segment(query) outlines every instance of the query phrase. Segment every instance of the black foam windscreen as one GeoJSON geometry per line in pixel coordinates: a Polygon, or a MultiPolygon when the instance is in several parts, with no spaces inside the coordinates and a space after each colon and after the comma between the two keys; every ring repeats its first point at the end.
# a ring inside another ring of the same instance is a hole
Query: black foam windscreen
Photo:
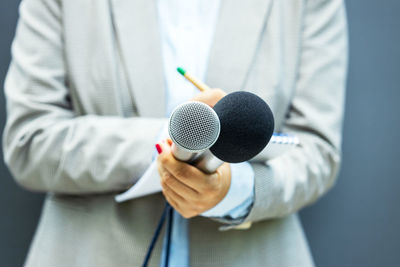
{"type": "Polygon", "coordinates": [[[256,95],[249,92],[239,91],[227,95],[218,102],[214,107],[214,109],[220,119],[221,127],[221,131],[218,140],[210,149],[214,156],[225,162],[236,163],[249,160],[263,150],[271,138],[274,128],[274,118],[271,110],[265,101],[256,95]]]}

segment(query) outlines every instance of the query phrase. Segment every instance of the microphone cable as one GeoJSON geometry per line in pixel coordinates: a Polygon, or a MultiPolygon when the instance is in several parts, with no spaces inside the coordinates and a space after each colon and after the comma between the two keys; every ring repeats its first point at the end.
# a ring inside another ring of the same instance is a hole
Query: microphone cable
{"type": "Polygon", "coordinates": [[[145,257],[142,267],[147,267],[153,250],[160,234],[162,228],[164,224],[167,217],[168,217],[166,233],[166,244],[165,263],[165,267],[168,267],[169,261],[170,246],[171,238],[172,227],[173,217],[173,209],[167,201],[162,214],[159,220],[157,227],[153,236],[145,257]]]}
{"type": "Polygon", "coordinates": [[[166,208],[168,209],[167,214],[168,217],[166,233],[166,250],[165,254],[164,267],[168,267],[169,265],[169,261],[171,242],[172,229],[173,219],[173,214],[174,210],[167,201],[167,206],[166,208]]]}

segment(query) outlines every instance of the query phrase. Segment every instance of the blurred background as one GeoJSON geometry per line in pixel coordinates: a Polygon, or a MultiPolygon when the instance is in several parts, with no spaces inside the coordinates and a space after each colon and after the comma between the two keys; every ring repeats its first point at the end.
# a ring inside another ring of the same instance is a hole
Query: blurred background
{"type": "MultiPolygon", "coordinates": [[[[346,115],[344,124],[343,163],[339,179],[333,190],[318,202],[302,211],[301,217],[317,266],[400,266],[400,121],[400,38],[400,0],[347,0],[350,44],[350,59],[346,105],[346,115]]],[[[26,254],[40,215],[44,195],[27,192],[16,185],[3,163],[2,154],[0,156],[0,266],[22,266],[26,254]]],[[[0,0],[0,84],[1,90],[10,60],[10,45],[13,38],[18,14],[19,0],[0,0]]],[[[0,91],[0,131],[5,123],[5,107],[3,90],[0,91]]]]}

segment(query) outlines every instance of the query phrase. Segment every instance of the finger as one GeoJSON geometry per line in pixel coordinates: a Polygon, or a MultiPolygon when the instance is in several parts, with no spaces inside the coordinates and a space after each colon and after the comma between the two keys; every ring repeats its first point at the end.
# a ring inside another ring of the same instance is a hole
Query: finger
{"type": "Polygon", "coordinates": [[[183,207],[182,209],[182,204],[177,201],[168,193],[164,190],[163,189],[163,194],[166,200],[174,209],[175,210],[183,216],[183,217],[188,218],[189,218],[195,214],[189,214],[183,207]]]}
{"type": "Polygon", "coordinates": [[[219,89],[215,90],[208,90],[201,93],[192,98],[193,101],[197,101],[202,102],[207,104],[211,107],[215,107],[213,106],[222,98],[226,95],[226,93],[219,89]]]}
{"type": "Polygon", "coordinates": [[[164,154],[162,153],[167,151],[165,150],[167,150],[169,146],[167,145],[166,144],[166,140],[162,140],[155,144],[155,147],[158,153],[158,156],[162,154],[164,154]]]}
{"type": "Polygon", "coordinates": [[[207,180],[208,175],[204,173],[195,167],[193,166],[175,159],[172,154],[168,155],[164,155],[159,159],[162,166],[174,177],[187,186],[193,189],[194,191],[198,192],[203,189],[202,183],[207,180]]]}
{"type": "Polygon", "coordinates": [[[156,144],[156,148],[159,154],[157,158],[156,159],[157,165],[157,169],[159,173],[160,177],[162,177],[167,171],[161,163],[160,157],[164,154],[169,152],[166,152],[167,148],[165,144],[165,142],[164,140],[156,144]]]}
{"type": "Polygon", "coordinates": [[[162,192],[166,200],[175,210],[180,211],[180,208],[178,203],[167,194],[164,191],[164,189],[162,192]]]}
{"type": "Polygon", "coordinates": [[[163,193],[168,203],[179,213],[185,218],[189,219],[190,218],[195,216],[199,214],[200,213],[186,208],[173,198],[170,194],[166,193],[165,194],[163,190],[163,193]]]}
{"type": "Polygon", "coordinates": [[[176,193],[186,199],[197,199],[199,194],[196,190],[188,186],[177,179],[163,167],[160,167],[159,171],[161,176],[161,185],[163,186],[167,186],[176,193]]]}
{"type": "Polygon", "coordinates": [[[176,159],[175,158],[172,153],[171,146],[168,144],[173,142],[167,140],[164,142],[160,142],[159,144],[162,151],[159,155],[157,159],[158,166],[161,166],[167,170],[171,174],[180,181],[187,186],[198,192],[202,187],[198,183],[205,179],[208,175],[204,173],[195,167],[191,165],[176,159]]]}
{"type": "Polygon", "coordinates": [[[187,198],[192,199],[196,198],[199,193],[197,188],[201,188],[198,184],[201,178],[204,180],[204,177],[195,178],[198,176],[203,176],[204,174],[196,168],[190,165],[175,159],[171,152],[171,148],[169,143],[172,143],[172,140],[168,141],[168,139],[163,142],[159,143],[160,147],[162,151],[157,160],[157,166],[161,179],[161,183],[165,182],[169,184],[169,187],[174,189],[177,193],[179,192],[182,196],[187,198]],[[166,161],[170,165],[178,164],[178,166],[172,167],[177,170],[180,168],[188,168],[191,170],[182,170],[177,172],[184,172],[180,175],[186,175],[185,173],[187,172],[188,177],[193,177],[191,180],[186,177],[177,177],[169,171],[165,164],[166,161]]]}
{"type": "Polygon", "coordinates": [[[172,145],[173,141],[169,138],[167,138],[166,141],[170,146],[172,145]]]}
{"type": "Polygon", "coordinates": [[[211,90],[215,93],[214,94],[218,95],[218,96],[220,99],[226,96],[227,94],[226,92],[219,88],[214,88],[211,90]]]}
{"type": "Polygon", "coordinates": [[[163,140],[155,145],[159,154],[156,159],[157,162],[159,166],[163,166],[162,162],[164,157],[169,157],[169,154],[171,154],[169,146],[165,144],[165,140],[163,140]]]}
{"type": "Polygon", "coordinates": [[[167,195],[177,203],[179,203],[179,207],[187,205],[187,200],[180,195],[178,194],[167,185],[164,185],[162,186],[164,194],[167,195]]]}
{"type": "MultiPolygon", "coordinates": [[[[180,209],[180,213],[183,215],[186,214],[191,214],[192,216],[197,215],[204,211],[209,209],[207,205],[206,207],[208,208],[204,208],[207,203],[199,199],[195,200],[189,201],[185,199],[181,202],[180,198],[178,197],[181,197],[177,194],[171,189],[172,190],[165,193],[178,204],[180,209]]],[[[165,190],[169,190],[166,187],[165,190]]]]}
{"type": "Polygon", "coordinates": [[[206,104],[212,108],[213,108],[218,101],[212,97],[208,95],[206,96],[200,96],[199,98],[195,99],[194,100],[194,101],[198,101],[206,104]]]}

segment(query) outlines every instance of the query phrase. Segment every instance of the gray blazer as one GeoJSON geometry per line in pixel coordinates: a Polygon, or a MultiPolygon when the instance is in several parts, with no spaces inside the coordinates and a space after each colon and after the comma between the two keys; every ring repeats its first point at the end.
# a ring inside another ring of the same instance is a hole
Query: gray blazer
{"type": "MultiPolygon", "coordinates": [[[[18,183],[29,190],[48,192],[39,224],[25,266],[52,266],[140,266],[163,207],[163,196],[157,194],[119,204],[114,201],[114,194],[125,190],[137,181],[151,161],[155,138],[166,121],[163,73],[155,4],[153,0],[22,0],[20,18],[12,50],[12,61],[5,84],[8,118],[3,138],[5,160],[18,183]]],[[[249,230],[236,230],[229,227],[241,222],[224,221],[198,217],[190,220],[191,266],[312,266],[313,262],[296,211],[319,198],[334,184],[340,161],[341,132],[347,60],[347,37],[344,5],[342,0],[300,0],[296,1],[268,0],[223,0],[210,57],[206,83],[229,92],[240,90],[252,91],[266,100],[274,112],[277,130],[295,133],[301,138],[301,146],[276,159],[263,163],[252,163],[255,173],[255,200],[249,215],[243,220],[254,222],[249,230]]],[[[159,242],[150,266],[158,266],[161,248],[159,242]]]]}

